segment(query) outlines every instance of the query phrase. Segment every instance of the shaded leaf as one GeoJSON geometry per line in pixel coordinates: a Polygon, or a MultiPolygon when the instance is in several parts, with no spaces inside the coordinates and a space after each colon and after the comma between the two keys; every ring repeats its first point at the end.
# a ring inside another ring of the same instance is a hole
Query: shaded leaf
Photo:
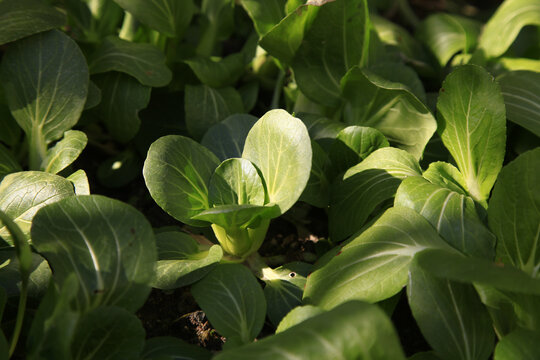
{"type": "Polygon", "coordinates": [[[276,334],[284,331],[294,326],[299,324],[308,319],[316,316],[325,312],[326,311],[316,306],[308,305],[298,306],[291,310],[281,321],[277,327],[276,334]]]}
{"type": "Polygon", "coordinates": [[[245,140],[249,131],[258,119],[254,116],[249,114],[233,114],[222,121],[210,127],[201,140],[201,144],[212,151],[221,161],[231,158],[235,158],[241,157],[244,146],[245,140]]]}
{"type": "Polygon", "coordinates": [[[241,0],[240,2],[252,20],[255,28],[260,37],[262,37],[271,30],[273,26],[280,22],[285,15],[285,8],[286,0],[268,0],[263,2],[255,0],[241,0]]]}
{"type": "Polygon", "coordinates": [[[8,149],[0,143],[0,182],[4,176],[15,172],[22,171],[22,168],[16,160],[14,156],[9,149],[8,149]]]}
{"type": "Polygon", "coordinates": [[[494,357],[495,360],[532,360],[540,358],[540,349],[537,345],[540,340],[540,333],[538,332],[520,328],[507,335],[501,339],[495,348],[494,357]]]}
{"type": "Polygon", "coordinates": [[[212,353],[205,349],[185,342],[181,339],[169,336],[152,337],[146,341],[141,357],[144,360],[172,359],[183,360],[210,360],[212,353]]]}
{"type": "Polygon", "coordinates": [[[214,88],[217,88],[234,85],[236,82],[244,73],[245,62],[243,53],[236,53],[220,59],[201,57],[197,57],[186,60],[185,61],[200,80],[204,84],[214,88]]]}
{"type": "Polygon", "coordinates": [[[328,206],[330,197],[330,185],[333,172],[332,164],[328,155],[316,141],[311,141],[312,151],[312,163],[310,176],[307,184],[299,200],[320,208],[324,208],[328,206]]]}

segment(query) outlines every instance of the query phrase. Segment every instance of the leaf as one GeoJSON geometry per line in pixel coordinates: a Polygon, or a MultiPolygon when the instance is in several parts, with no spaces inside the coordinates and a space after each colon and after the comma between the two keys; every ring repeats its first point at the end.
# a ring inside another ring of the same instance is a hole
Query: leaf
{"type": "Polygon", "coordinates": [[[94,82],[90,80],[89,82],[88,93],[85,105],[84,110],[87,110],[95,107],[101,103],[102,99],[102,93],[100,89],[94,82]]]}
{"type": "Polygon", "coordinates": [[[414,176],[403,180],[396,193],[394,205],[408,207],[416,211],[429,221],[443,239],[455,248],[468,255],[489,259],[493,259],[496,239],[483,223],[477,213],[475,203],[470,197],[437,184],[433,184],[422,177],[414,176]]]}
{"type": "Polygon", "coordinates": [[[78,322],[71,345],[73,360],[94,358],[95,359],[138,359],[144,345],[145,331],[139,319],[134,315],[122,308],[110,306],[100,306],[100,307],[89,311],[82,316],[78,322]]]}
{"type": "Polygon", "coordinates": [[[242,52],[233,54],[221,59],[217,59],[204,57],[197,57],[186,60],[185,61],[202,83],[211,87],[216,88],[231,86],[235,84],[244,73],[245,67],[244,55],[242,52]]]}
{"type": "MultiPolygon", "coordinates": [[[[0,251],[0,261],[3,265],[0,272],[0,286],[6,293],[8,297],[16,297],[20,295],[21,291],[22,283],[20,267],[20,263],[16,255],[14,247],[9,247],[0,251]]],[[[47,261],[41,256],[34,252],[30,252],[30,265],[28,268],[28,296],[31,298],[41,298],[49,285],[52,273],[47,261]]]]}
{"type": "Polygon", "coordinates": [[[338,136],[339,132],[343,130],[346,126],[342,122],[329,119],[321,115],[305,113],[299,113],[298,116],[306,126],[309,134],[312,140],[334,139],[338,136]]]}
{"type": "Polygon", "coordinates": [[[437,102],[438,116],[438,132],[444,144],[451,154],[465,179],[468,193],[477,201],[483,202],[489,197],[489,193],[502,166],[505,151],[506,133],[506,123],[504,103],[499,88],[490,74],[480,67],[473,65],[465,65],[455,69],[451,74],[446,77],[437,102]]]}
{"type": "Polygon", "coordinates": [[[423,177],[432,183],[448,189],[453,191],[459,194],[467,195],[465,180],[459,170],[449,163],[439,161],[430,163],[428,169],[423,173],[423,177]]]}
{"type": "MultiPolygon", "coordinates": [[[[32,252],[25,235],[17,225],[7,214],[0,210],[0,220],[11,236],[15,250],[16,258],[18,262],[18,269],[22,285],[21,286],[22,289],[26,290],[32,269],[32,252]]],[[[25,296],[27,295],[21,292],[21,296],[25,296]]]]}
{"type": "Polygon", "coordinates": [[[197,281],[206,275],[222,258],[223,252],[219,245],[213,245],[207,250],[200,250],[196,241],[190,236],[186,234],[174,231],[156,234],[156,241],[158,249],[158,255],[159,259],[157,263],[155,280],[152,282],[152,286],[159,289],[174,289],[189,285],[197,281]]]}
{"type": "MultiPolygon", "coordinates": [[[[13,117],[10,112],[8,106],[2,103],[2,97],[0,94],[0,127],[2,130],[0,133],[0,141],[4,142],[8,146],[12,147],[18,144],[20,140],[21,136],[22,130],[13,117]]],[[[2,91],[2,87],[0,85],[0,92],[2,91]]]]}
{"type": "Polygon", "coordinates": [[[172,80],[172,73],[165,63],[165,56],[160,50],[151,44],[139,43],[134,43],[120,39],[114,36],[108,36],[102,43],[92,56],[89,64],[91,74],[97,74],[112,71],[122,72],[134,77],[143,85],[151,87],[160,87],[165,86],[172,80]]]}
{"type": "Polygon", "coordinates": [[[499,76],[497,79],[500,85],[506,108],[506,115],[509,120],[523,127],[540,137],[540,95],[540,75],[538,72],[526,71],[512,71],[499,76]]]}
{"type": "Polygon", "coordinates": [[[192,0],[184,0],[180,2],[173,0],[113,0],[122,8],[132,14],[139,21],[151,28],[170,37],[181,37],[188,26],[196,10],[195,5],[192,0]]]}
{"type": "Polygon", "coordinates": [[[84,170],[81,169],[76,171],[70,175],[65,179],[69,180],[73,185],[74,189],[76,195],[90,195],[90,187],[89,183],[88,178],[84,170]]]}
{"type": "Polygon", "coordinates": [[[116,72],[111,72],[95,78],[94,80],[101,90],[102,94],[102,101],[95,110],[104,123],[109,134],[116,140],[124,143],[134,138],[139,130],[141,122],[138,115],[139,111],[147,107],[150,100],[151,87],[142,85],[135,79],[122,73],[116,72]]]}
{"type": "Polygon", "coordinates": [[[270,336],[254,343],[220,353],[215,360],[229,360],[256,359],[260,360],[281,359],[371,359],[375,360],[390,359],[400,360],[405,358],[396,333],[388,317],[376,306],[356,301],[344,304],[332,310],[313,317],[276,335],[270,336]]]}
{"type": "Polygon", "coordinates": [[[371,226],[344,246],[339,253],[335,256],[324,266],[314,271],[308,278],[306,287],[304,291],[304,303],[319,306],[325,309],[330,309],[349,300],[361,300],[374,303],[388,298],[399,292],[406,284],[409,265],[416,253],[427,248],[436,248],[451,249],[438,235],[431,225],[421,216],[413,210],[403,207],[396,207],[388,210],[371,226]]]}
{"type": "Polygon", "coordinates": [[[312,158],[311,142],[306,128],[302,121],[293,117],[283,110],[276,109],[268,112],[252,127],[246,139],[242,157],[249,160],[257,166],[265,183],[269,202],[278,205],[281,214],[287,211],[299,198],[307,184],[310,174],[312,158]]]}
{"type": "Polygon", "coordinates": [[[243,104],[239,94],[234,88],[230,87],[219,89],[214,89],[204,85],[186,85],[185,94],[185,101],[186,125],[189,132],[195,139],[200,139],[209,128],[235,113],[243,113],[243,104]]]}
{"type": "Polygon", "coordinates": [[[4,0],[0,2],[0,29],[3,29],[0,33],[0,45],[24,38],[31,35],[63,26],[65,23],[65,15],[53,7],[41,1],[33,0],[4,0]]]}
{"type": "Polygon", "coordinates": [[[8,149],[0,143],[0,181],[7,175],[11,173],[22,171],[21,167],[14,157],[10,150],[8,149]]]}
{"type": "Polygon", "coordinates": [[[255,28],[260,37],[264,36],[267,33],[278,23],[280,22],[285,15],[285,8],[286,0],[269,0],[262,2],[255,0],[241,0],[240,2],[252,20],[255,28]]]}
{"type": "Polygon", "coordinates": [[[409,303],[412,313],[424,336],[434,350],[441,359],[488,359],[492,352],[494,343],[494,333],[489,315],[479,298],[473,286],[433,277],[429,272],[418,266],[413,262],[410,268],[407,292],[409,303]]]}
{"type": "Polygon", "coordinates": [[[535,0],[506,0],[501,4],[493,15],[486,24],[479,41],[479,47],[488,58],[500,56],[510,47],[523,27],[527,25],[540,25],[540,4],[535,0]]]}
{"type": "Polygon", "coordinates": [[[61,285],[65,283],[70,274],[75,273],[79,284],[76,306],[79,311],[90,310],[103,305],[112,305],[122,307],[133,312],[144,303],[151,289],[149,283],[153,279],[156,258],[155,241],[151,226],[142,214],[132,207],[119,201],[96,195],[87,195],[67,198],[43,208],[34,218],[32,226],[32,238],[35,248],[48,260],[55,275],[55,281],[61,285]]]}
{"type": "Polygon", "coordinates": [[[266,312],[266,305],[263,292],[252,273],[244,266],[237,264],[220,264],[211,271],[206,277],[192,286],[191,291],[197,303],[205,313],[214,328],[223,336],[240,340],[242,344],[250,342],[258,335],[262,328],[266,312]]]}
{"type": "Polygon", "coordinates": [[[388,147],[389,143],[381,132],[373,128],[357,126],[349,126],[342,130],[337,136],[336,140],[332,145],[329,155],[336,173],[340,173],[359,163],[363,160],[371,153],[379,148],[388,147]]]}
{"type": "Polygon", "coordinates": [[[75,161],[86,146],[88,139],[84,132],[75,130],[69,130],[64,133],[64,137],[51,148],[47,152],[47,157],[43,160],[42,167],[45,172],[57,174],[75,161]]]}
{"type": "Polygon", "coordinates": [[[39,143],[44,150],[47,142],[59,139],[64,133],[76,124],[84,107],[86,100],[88,85],[88,71],[85,59],[77,44],[66,35],[55,30],[38,34],[14,43],[4,55],[0,70],[0,76],[11,112],[32,142],[39,143]]]}
{"type": "Polygon", "coordinates": [[[372,127],[383,133],[390,143],[395,143],[396,146],[409,152],[419,160],[426,146],[436,129],[436,122],[433,116],[426,106],[405,85],[387,80],[367,70],[354,67],[342,78],[342,86],[343,96],[346,100],[345,113],[347,124],[372,127]]]}
{"type": "Polygon", "coordinates": [[[315,141],[311,141],[312,151],[312,163],[310,176],[307,184],[299,200],[320,208],[325,208],[329,205],[330,191],[330,184],[334,171],[329,157],[319,144],[315,141]]]}
{"type": "Polygon", "coordinates": [[[366,0],[340,0],[327,3],[320,8],[309,30],[304,37],[292,61],[292,66],[297,84],[302,93],[312,100],[326,106],[333,107],[339,105],[341,89],[340,80],[350,68],[365,61],[364,46],[369,32],[373,30],[370,26],[366,0]]]}
{"type": "MultiPolygon", "coordinates": [[[[259,41],[260,46],[263,48],[272,56],[287,64],[291,64],[295,55],[303,40],[305,35],[319,11],[319,7],[314,6],[302,5],[282,19],[274,26],[262,35],[259,41]]],[[[249,2],[254,2],[253,0],[249,2]]]]}
{"type": "Polygon", "coordinates": [[[505,69],[510,72],[524,70],[522,71],[540,72],[540,60],[525,58],[501,57],[503,58],[498,59],[498,63],[505,69]]]}
{"type": "Polygon", "coordinates": [[[223,161],[215,170],[210,180],[209,189],[209,202],[214,205],[231,205],[235,204],[242,205],[248,204],[253,205],[264,205],[265,199],[265,191],[262,180],[255,167],[249,160],[238,158],[234,158],[223,161]]]}
{"type": "Polygon", "coordinates": [[[503,168],[498,179],[489,203],[488,214],[489,226],[496,235],[498,240],[497,247],[497,258],[504,263],[508,263],[537,278],[540,268],[540,192],[538,186],[540,180],[538,172],[540,165],[540,148],[536,149],[523,154],[503,168]]]}
{"type": "Polygon", "coordinates": [[[291,310],[281,321],[277,327],[276,334],[284,331],[309,319],[325,312],[324,310],[318,307],[310,305],[306,305],[302,306],[298,306],[291,310]]]}
{"type": "MultiPolygon", "coordinates": [[[[0,209],[16,223],[28,238],[30,234],[30,228],[34,216],[39,209],[44,206],[74,195],[73,185],[67,180],[59,176],[42,172],[32,171],[24,171],[7,175],[0,184],[0,209]]],[[[5,226],[0,229],[0,236],[9,243],[13,243],[5,226]]]]}
{"type": "Polygon", "coordinates": [[[144,349],[141,355],[142,360],[172,359],[185,360],[210,360],[212,353],[205,349],[194,345],[189,344],[182,340],[171,336],[162,336],[158,337],[154,337],[149,339],[145,342],[144,349]]]}
{"type": "Polygon", "coordinates": [[[191,219],[205,221],[217,225],[229,231],[227,232],[234,238],[231,233],[237,230],[249,228],[248,229],[257,230],[263,220],[277,217],[280,215],[280,211],[277,205],[257,205],[245,204],[241,205],[233,204],[231,205],[218,205],[203,211],[193,216],[191,219]]]}
{"type": "Polygon", "coordinates": [[[495,348],[494,357],[495,360],[533,360],[540,357],[540,349],[537,345],[540,340],[540,333],[537,331],[533,331],[521,328],[518,329],[503,337],[499,342],[495,348]]]}
{"type": "Polygon", "coordinates": [[[245,140],[249,131],[258,119],[254,116],[249,114],[234,114],[230,116],[210,127],[201,140],[201,144],[212,151],[221,161],[223,161],[230,158],[241,157],[244,146],[245,140]]]}
{"type": "Polygon", "coordinates": [[[108,158],[100,164],[97,170],[97,177],[101,185],[110,188],[119,188],[127,185],[140,175],[142,165],[137,153],[133,150],[128,148],[128,149],[112,157],[108,158]]]}
{"type": "Polygon", "coordinates": [[[146,184],[152,197],[161,208],[178,220],[193,226],[207,226],[206,222],[191,220],[193,216],[210,207],[208,196],[208,187],[212,174],[219,164],[219,160],[208,149],[188,138],[176,135],[169,135],[160,138],[151,145],[144,165],[143,172],[146,184]]]}
{"type": "Polygon", "coordinates": [[[417,31],[418,38],[430,49],[437,59],[440,66],[444,67],[452,57],[455,54],[461,51],[468,53],[475,48],[482,24],[474,20],[453,14],[438,13],[429,16],[421,23],[417,31]]]}
{"type": "Polygon", "coordinates": [[[393,198],[402,180],[407,177],[420,175],[421,169],[413,156],[402,150],[388,147],[379,149],[370,154],[367,158],[347,171],[343,177],[332,184],[330,196],[329,225],[330,237],[334,243],[338,242],[353,234],[361,228],[378,206],[393,198]]]}

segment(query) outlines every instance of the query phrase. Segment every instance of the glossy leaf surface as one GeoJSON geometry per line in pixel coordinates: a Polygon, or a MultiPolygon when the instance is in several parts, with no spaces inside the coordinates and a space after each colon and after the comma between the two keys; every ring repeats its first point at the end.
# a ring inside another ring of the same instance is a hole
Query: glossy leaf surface
{"type": "Polygon", "coordinates": [[[47,152],[47,157],[43,160],[42,167],[45,172],[56,174],[63,170],[77,159],[86,146],[88,139],[84,132],[76,130],[69,130],[64,133],[64,137],[51,148],[47,152]]]}

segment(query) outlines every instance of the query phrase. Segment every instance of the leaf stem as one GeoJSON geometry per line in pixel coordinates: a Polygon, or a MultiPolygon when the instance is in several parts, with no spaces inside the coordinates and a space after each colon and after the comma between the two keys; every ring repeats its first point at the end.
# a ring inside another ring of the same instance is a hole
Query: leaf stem
{"type": "Polygon", "coordinates": [[[34,127],[30,136],[28,140],[29,142],[29,170],[41,170],[42,162],[46,158],[47,154],[47,146],[40,127],[34,127]]]}
{"type": "Polygon", "coordinates": [[[119,34],[119,38],[120,38],[127,41],[133,41],[135,37],[135,35],[137,28],[137,24],[136,20],[132,15],[132,14],[126,11],[125,10],[122,26],[119,34]]]}
{"type": "Polygon", "coordinates": [[[280,69],[275,85],[271,102],[270,109],[277,109],[279,106],[279,102],[285,78],[285,73],[284,71],[280,69]]]}
{"type": "Polygon", "coordinates": [[[12,356],[16,348],[21,331],[23,323],[26,307],[27,298],[28,290],[28,279],[23,277],[18,307],[16,321],[14,330],[9,351],[9,357],[12,356]]]}

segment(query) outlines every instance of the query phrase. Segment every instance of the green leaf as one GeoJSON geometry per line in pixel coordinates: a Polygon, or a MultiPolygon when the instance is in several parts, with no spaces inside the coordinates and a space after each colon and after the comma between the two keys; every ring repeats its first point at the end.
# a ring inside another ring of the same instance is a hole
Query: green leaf
{"type": "Polygon", "coordinates": [[[245,64],[244,55],[242,52],[233,54],[221,59],[208,58],[204,57],[197,57],[186,60],[185,61],[203,84],[216,88],[234,85],[237,81],[244,73],[245,64]]]}
{"type": "Polygon", "coordinates": [[[538,277],[540,269],[540,193],[538,185],[540,181],[538,170],[540,166],[540,147],[525,153],[504,167],[500,174],[489,203],[488,214],[489,226],[498,237],[497,250],[497,258],[504,263],[508,263],[524,271],[534,277],[538,277]]]}
{"type": "Polygon", "coordinates": [[[156,270],[156,277],[152,284],[153,287],[160,289],[174,289],[189,285],[197,281],[203,277],[221,260],[223,253],[222,248],[218,245],[214,245],[207,250],[201,251],[195,239],[188,235],[177,231],[160,233],[156,235],[156,241],[158,249],[158,259],[156,270]]]}
{"type": "Polygon", "coordinates": [[[498,59],[498,63],[504,68],[509,71],[518,71],[522,70],[525,71],[540,72],[540,60],[525,58],[501,57],[503,58],[498,59]]]}
{"type": "Polygon", "coordinates": [[[286,212],[298,199],[304,190],[310,176],[312,157],[311,143],[307,129],[301,120],[293,117],[283,110],[276,109],[268,112],[252,127],[246,139],[242,157],[249,160],[257,166],[261,173],[266,186],[268,202],[278,205],[281,213],[286,212]]]}
{"type": "Polygon", "coordinates": [[[474,201],[469,197],[440,185],[432,183],[420,176],[415,176],[403,180],[396,193],[394,206],[405,206],[414,210],[426,218],[437,231],[442,238],[452,246],[464,253],[473,256],[489,259],[493,259],[496,239],[479,218],[474,201]]]}
{"type": "Polygon", "coordinates": [[[429,272],[420,267],[413,261],[410,268],[407,292],[409,303],[412,313],[424,336],[434,350],[441,359],[488,359],[492,352],[494,343],[494,334],[489,314],[481,302],[473,286],[433,277],[429,272]]]}
{"type": "MultiPolygon", "coordinates": [[[[0,251],[0,261],[3,265],[0,272],[0,285],[5,291],[8,297],[15,297],[20,295],[22,286],[22,281],[21,277],[20,264],[13,247],[9,247],[0,251]]],[[[30,253],[31,260],[28,269],[29,274],[28,281],[28,296],[31,298],[41,298],[46,291],[52,275],[51,270],[46,260],[41,256],[34,252],[30,253]]]]}
{"type": "Polygon", "coordinates": [[[485,26],[479,41],[479,47],[488,58],[500,56],[510,47],[523,27],[527,25],[540,25],[540,4],[535,0],[505,0],[502,4],[488,21],[485,26]]]}
{"type": "Polygon", "coordinates": [[[143,85],[151,87],[160,87],[165,86],[172,80],[172,74],[169,68],[165,64],[165,56],[159,49],[150,44],[129,42],[113,36],[108,36],[92,56],[89,63],[91,75],[111,71],[116,71],[125,73],[134,77],[143,85]]]}
{"type": "Polygon", "coordinates": [[[285,8],[286,0],[268,0],[263,2],[256,0],[241,0],[240,2],[252,20],[255,28],[260,37],[261,37],[268,33],[276,24],[280,22],[285,15],[285,8]]]}
{"type": "Polygon", "coordinates": [[[209,200],[212,205],[231,205],[235,204],[242,205],[248,204],[253,205],[264,205],[265,201],[265,191],[263,182],[254,165],[248,160],[240,158],[233,158],[224,161],[217,167],[210,180],[209,189],[209,200]]]}
{"type": "Polygon", "coordinates": [[[64,133],[64,137],[51,148],[47,150],[47,157],[43,160],[42,165],[43,171],[54,174],[58,173],[64,169],[76,160],[86,146],[88,139],[84,132],[75,130],[69,130],[64,133]]]}
{"type": "Polygon", "coordinates": [[[74,336],[71,344],[73,360],[94,359],[138,359],[144,345],[145,331],[139,319],[134,315],[122,308],[110,306],[101,306],[84,314],[79,320],[76,327],[74,336]]]}
{"type": "Polygon", "coordinates": [[[363,160],[370,154],[377,149],[390,146],[384,135],[379,131],[373,128],[357,126],[349,126],[341,131],[337,136],[336,140],[332,145],[329,155],[336,173],[340,173],[359,163],[363,160]]]}
{"type": "Polygon", "coordinates": [[[74,190],[76,195],[90,195],[90,187],[89,183],[88,178],[84,170],[81,169],[76,171],[67,177],[65,178],[68,180],[73,184],[74,190]]]}
{"type": "MultiPolygon", "coordinates": [[[[11,114],[8,106],[2,103],[2,95],[0,95],[0,127],[2,130],[0,133],[0,141],[4,142],[8,146],[12,147],[18,144],[20,140],[21,136],[22,130],[15,120],[11,114]]],[[[2,92],[2,88],[0,85],[0,93],[2,92]]]]}
{"type": "Polygon", "coordinates": [[[249,114],[233,114],[222,121],[210,127],[201,140],[201,144],[212,151],[221,161],[231,158],[235,158],[241,157],[246,137],[250,130],[258,119],[254,116],[249,114]]]}
{"type": "Polygon", "coordinates": [[[429,164],[428,169],[423,173],[423,177],[432,183],[448,189],[463,195],[467,195],[466,186],[465,181],[462,175],[457,168],[450,164],[445,162],[433,162],[429,164]]]}
{"type": "Polygon", "coordinates": [[[159,337],[154,337],[149,339],[145,342],[144,349],[141,355],[142,360],[174,359],[181,360],[210,360],[212,353],[201,347],[189,344],[178,338],[167,336],[161,336],[159,337]]]}
{"type": "Polygon", "coordinates": [[[33,0],[4,0],[0,2],[0,30],[0,45],[20,39],[37,33],[42,32],[63,26],[65,23],[65,15],[53,7],[41,1],[33,0]]]}
{"type": "Polygon", "coordinates": [[[218,225],[227,230],[252,228],[255,229],[259,227],[263,219],[269,219],[277,217],[280,215],[280,211],[277,205],[268,204],[263,206],[259,205],[244,204],[242,205],[232,204],[230,205],[218,205],[203,211],[193,216],[192,219],[210,222],[210,223],[218,225]]]}
{"type": "MultiPolygon", "coordinates": [[[[19,265],[18,269],[22,285],[21,288],[25,291],[27,287],[29,277],[32,270],[32,252],[25,235],[17,224],[4,212],[0,210],[0,221],[7,230],[11,236],[15,250],[15,254],[19,265]]],[[[21,291],[21,296],[26,296],[26,294],[23,295],[21,291]]]]}
{"type": "Polygon", "coordinates": [[[311,205],[322,208],[326,208],[328,206],[330,197],[330,183],[334,172],[332,166],[332,164],[328,155],[316,141],[311,141],[312,151],[312,163],[310,176],[307,184],[299,200],[306,202],[311,205]]]}
{"type": "Polygon", "coordinates": [[[457,68],[445,79],[437,102],[438,116],[438,132],[444,144],[451,154],[465,179],[468,193],[477,201],[485,201],[488,197],[492,187],[502,166],[505,151],[506,133],[506,122],[504,102],[499,87],[494,81],[493,77],[482,68],[474,65],[466,65],[457,68]]]}
{"type": "Polygon", "coordinates": [[[316,306],[308,305],[298,306],[291,310],[281,321],[277,327],[276,334],[284,331],[290,328],[303,322],[308,319],[316,316],[325,312],[326,311],[316,306]]]}
{"type": "Polygon", "coordinates": [[[437,356],[435,352],[433,351],[426,351],[424,352],[419,352],[408,358],[408,360],[441,360],[441,358],[437,356]]]}
{"type": "Polygon", "coordinates": [[[233,360],[253,359],[264,360],[277,359],[341,359],[345,360],[362,359],[382,360],[387,359],[404,360],[405,358],[396,333],[389,318],[376,306],[356,301],[344,304],[332,310],[313,317],[276,335],[267,337],[252,344],[220,353],[215,360],[233,360]]]}
{"type": "Polygon", "coordinates": [[[58,139],[76,124],[85,105],[88,87],[88,71],[86,61],[81,51],[76,43],[66,35],[58,31],[44,32],[14,43],[5,54],[0,69],[0,76],[6,95],[11,112],[28,137],[30,144],[30,167],[37,170],[46,154],[46,144],[58,139]]]}
{"type": "Polygon", "coordinates": [[[22,169],[18,162],[15,160],[14,156],[9,149],[8,149],[0,143],[0,181],[7,175],[15,172],[22,171],[22,169]]]}
{"type": "Polygon", "coordinates": [[[339,253],[335,256],[324,266],[314,271],[308,278],[304,294],[304,303],[320,306],[325,309],[330,309],[349,300],[361,300],[369,302],[377,302],[388,298],[396,294],[405,286],[410,262],[416,253],[427,248],[436,248],[451,249],[438,235],[431,225],[422,216],[410,209],[402,207],[396,207],[388,210],[371,226],[344,246],[339,253]]]}
{"type": "Polygon", "coordinates": [[[297,115],[299,119],[300,118],[307,128],[310,136],[312,140],[334,139],[338,136],[339,132],[343,130],[346,126],[342,122],[329,119],[321,115],[305,113],[300,113],[297,115]]]}
{"type": "Polygon", "coordinates": [[[189,132],[195,139],[200,139],[211,126],[218,123],[233,114],[238,113],[243,113],[243,103],[238,92],[234,88],[230,87],[220,89],[216,89],[203,85],[186,85],[185,94],[185,101],[186,125],[189,132]]]}
{"type": "Polygon", "coordinates": [[[473,283],[476,285],[490,286],[500,290],[522,294],[540,296],[540,279],[535,279],[522,271],[515,268],[510,265],[495,263],[484,259],[467,257],[455,252],[450,253],[446,250],[435,250],[431,249],[422,252],[416,255],[416,261],[420,266],[434,276],[459,282],[466,283],[473,283]]]}
{"type": "Polygon", "coordinates": [[[292,66],[299,89],[309,98],[324,105],[332,107],[339,105],[341,92],[340,80],[351,67],[360,64],[364,57],[364,43],[369,32],[373,31],[370,26],[366,0],[339,0],[324,4],[319,10],[310,28],[299,47],[292,62],[292,66]]]}
{"type": "Polygon", "coordinates": [[[540,333],[537,331],[533,331],[521,328],[519,328],[501,339],[495,348],[494,356],[494,360],[532,360],[540,358],[540,349],[537,345],[540,340],[540,333]]]}
{"type": "Polygon", "coordinates": [[[342,78],[342,86],[343,96],[347,102],[345,109],[346,120],[349,124],[372,127],[382,132],[390,143],[395,143],[396,146],[409,152],[419,159],[423,152],[426,145],[436,130],[436,122],[433,116],[426,106],[412,93],[408,86],[387,80],[372,72],[355,66],[342,78]]]}
{"type": "Polygon", "coordinates": [[[142,164],[141,163],[138,154],[134,152],[134,149],[128,149],[112,157],[108,158],[100,164],[97,170],[97,177],[101,185],[110,188],[117,188],[125,186],[139,176],[140,176],[142,164]]]}
{"type": "Polygon", "coordinates": [[[443,13],[438,13],[429,16],[421,23],[418,29],[417,36],[433,53],[442,67],[446,65],[453,55],[461,51],[468,54],[476,45],[481,28],[481,23],[471,19],[456,15],[443,13]]]}
{"type": "MultiPolygon", "coordinates": [[[[74,190],[71,182],[59,176],[42,172],[32,171],[25,171],[7,175],[0,184],[0,209],[16,223],[28,238],[30,234],[30,227],[34,216],[39,209],[44,206],[74,195],[74,190]]],[[[12,240],[5,226],[0,229],[0,236],[12,245],[12,240]]]]}
{"type": "Polygon", "coordinates": [[[113,0],[122,8],[132,14],[139,21],[151,28],[170,37],[181,37],[185,30],[188,26],[196,10],[195,5],[192,0],[174,1],[176,0],[113,0]]]}
{"type": "Polygon", "coordinates": [[[211,177],[219,162],[215,155],[201,145],[189,138],[176,135],[168,135],[157,140],[150,146],[143,170],[146,185],[152,197],[161,208],[178,220],[193,226],[207,226],[206,222],[191,220],[193,216],[210,207],[208,196],[208,186],[211,177]]]}
{"type": "Polygon", "coordinates": [[[417,161],[412,155],[402,150],[390,147],[377,149],[364,160],[347,171],[343,177],[332,184],[331,191],[329,217],[329,224],[330,236],[333,242],[338,242],[353,234],[361,228],[378,206],[393,198],[402,180],[409,176],[416,176],[421,174],[421,170],[417,161]]]}
{"type": "Polygon", "coordinates": [[[500,85],[506,108],[507,119],[523,127],[540,137],[540,94],[540,73],[529,71],[512,71],[499,76],[497,79],[500,85]]]}
{"type": "Polygon", "coordinates": [[[244,266],[237,264],[221,264],[216,267],[205,277],[200,281],[192,286],[191,291],[196,301],[207,316],[213,326],[221,335],[231,339],[239,340],[243,343],[249,343],[258,335],[262,328],[266,312],[266,305],[263,292],[252,273],[244,266]]]}
{"type": "Polygon", "coordinates": [[[98,115],[104,123],[109,134],[116,140],[124,143],[130,140],[137,134],[141,122],[138,115],[139,111],[147,107],[150,100],[151,87],[142,85],[135,79],[122,73],[116,72],[111,72],[95,78],[94,80],[101,90],[102,96],[102,101],[96,109],[98,115]]]}
{"type": "Polygon", "coordinates": [[[72,272],[76,274],[79,287],[76,306],[80,311],[93,309],[101,305],[113,305],[122,307],[134,312],[144,303],[151,289],[149,283],[153,279],[156,258],[155,241],[151,226],[142,214],[132,207],[119,201],[96,195],[70,197],[49,205],[37,213],[32,225],[32,238],[35,248],[48,260],[55,275],[55,281],[62,285],[72,272]]]}
{"type": "Polygon", "coordinates": [[[94,82],[90,80],[89,82],[88,93],[84,109],[85,110],[93,108],[100,104],[102,100],[102,93],[100,89],[94,82]]]}

